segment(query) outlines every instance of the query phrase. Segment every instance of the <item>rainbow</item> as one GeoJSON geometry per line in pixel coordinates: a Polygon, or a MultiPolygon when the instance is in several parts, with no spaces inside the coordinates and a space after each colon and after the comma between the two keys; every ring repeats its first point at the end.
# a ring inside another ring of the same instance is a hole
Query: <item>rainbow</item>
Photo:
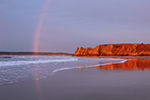
{"type": "Polygon", "coordinates": [[[38,52],[38,48],[40,35],[42,27],[42,26],[44,19],[45,14],[49,3],[51,1],[49,0],[45,0],[42,10],[40,14],[36,28],[34,36],[33,47],[33,52],[36,52],[34,53],[38,52]]]}
{"type": "MultiPolygon", "coordinates": [[[[45,14],[49,3],[51,1],[49,0],[45,0],[44,3],[42,10],[39,17],[35,31],[33,45],[33,52],[37,53],[38,51],[39,40],[41,32],[42,26],[44,19],[45,14]]],[[[35,87],[37,91],[38,97],[39,99],[43,100],[42,97],[41,88],[40,87],[40,83],[38,79],[39,78],[39,74],[36,70],[33,75],[33,76],[35,79],[34,84],[35,82],[35,87]]]]}

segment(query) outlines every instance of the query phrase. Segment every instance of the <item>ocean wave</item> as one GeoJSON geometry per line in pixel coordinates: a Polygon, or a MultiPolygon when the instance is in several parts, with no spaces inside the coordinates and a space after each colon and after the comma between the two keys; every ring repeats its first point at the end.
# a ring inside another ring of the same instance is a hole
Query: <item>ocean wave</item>
{"type": "Polygon", "coordinates": [[[66,59],[60,59],[46,60],[40,60],[26,61],[4,61],[0,62],[0,67],[6,66],[10,66],[23,65],[36,64],[40,64],[49,63],[53,63],[58,62],[56,63],[62,62],[66,62],[75,61],[79,60],[76,58],[70,58],[66,59]]]}
{"type": "Polygon", "coordinates": [[[53,70],[54,71],[50,74],[52,75],[57,72],[67,70],[74,69],[78,68],[77,69],[90,68],[94,67],[95,68],[97,66],[108,65],[113,64],[124,63],[129,60],[125,59],[104,59],[106,58],[100,60],[110,60],[108,61],[112,60],[113,62],[106,63],[102,64],[91,65],[85,66],[79,67],[81,66],[69,67],[61,68],[53,70]],[[116,62],[115,63],[115,61],[116,61],[116,62]]]}
{"type": "Polygon", "coordinates": [[[0,86],[2,85],[13,84],[21,81],[25,81],[30,79],[30,78],[34,80],[38,80],[49,77],[53,76],[56,73],[62,71],[81,68],[89,68],[98,66],[103,65],[119,63],[123,63],[128,60],[124,59],[115,59],[97,58],[92,58],[68,57],[61,57],[55,56],[51,57],[47,56],[46,57],[40,56],[42,57],[37,56],[33,57],[27,56],[23,57],[19,56],[14,56],[7,61],[0,61],[0,86]],[[66,63],[67,62],[69,63],[66,63]]]}

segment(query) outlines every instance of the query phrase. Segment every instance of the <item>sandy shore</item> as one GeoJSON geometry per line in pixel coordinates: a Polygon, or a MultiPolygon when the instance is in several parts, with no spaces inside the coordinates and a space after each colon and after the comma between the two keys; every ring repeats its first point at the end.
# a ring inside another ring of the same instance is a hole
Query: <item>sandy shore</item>
{"type": "MultiPolygon", "coordinates": [[[[0,99],[5,100],[150,100],[150,77],[149,79],[150,74],[150,70],[148,69],[143,70],[141,69],[136,69],[138,70],[133,69],[125,70],[121,69],[117,69],[115,68],[114,70],[107,68],[106,69],[102,68],[103,69],[99,68],[94,67],[96,68],[86,69],[74,69],[62,71],[56,73],[51,77],[45,79],[30,81],[32,80],[16,83],[17,84],[6,85],[0,86],[0,99]]],[[[122,66],[120,65],[115,65],[118,66],[122,66]]]]}

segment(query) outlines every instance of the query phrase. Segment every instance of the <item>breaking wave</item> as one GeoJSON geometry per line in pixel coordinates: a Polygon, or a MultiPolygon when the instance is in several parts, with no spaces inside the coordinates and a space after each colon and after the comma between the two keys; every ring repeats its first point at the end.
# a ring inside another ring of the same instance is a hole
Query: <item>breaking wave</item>
{"type": "Polygon", "coordinates": [[[42,78],[52,77],[54,74],[55,73],[60,71],[74,69],[82,66],[82,68],[95,67],[99,65],[113,64],[116,63],[123,63],[128,60],[122,59],[116,59],[98,58],[85,58],[75,57],[57,56],[12,56],[8,59],[7,57],[0,58],[0,85],[2,85],[13,84],[21,81],[25,81],[30,79],[35,80],[44,79],[42,78]]]}
{"type": "Polygon", "coordinates": [[[71,58],[69,59],[58,59],[54,60],[56,59],[52,60],[43,60],[29,61],[6,61],[0,62],[0,67],[6,66],[10,66],[23,65],[36,64],[41,64],[48,63],[52,63],[65,62],[76,61],[79,59],[75,58],[71,58]]]}

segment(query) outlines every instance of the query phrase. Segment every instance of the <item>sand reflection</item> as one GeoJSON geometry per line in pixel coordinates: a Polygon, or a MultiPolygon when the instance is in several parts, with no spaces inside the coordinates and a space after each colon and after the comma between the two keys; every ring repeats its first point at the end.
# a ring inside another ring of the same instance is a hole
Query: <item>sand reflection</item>
{"type": "Polygon", "coordinates": [[[117,69],[124,70],[141,70],[150,69],[150,59],[137,59],[133,58],[135,59],[131,59],[125,62],[126,63],[112,64],[99,66],[95,66],[99,69],[110,69],[108,70],[112,69],[111,70],[117,69]]]}

